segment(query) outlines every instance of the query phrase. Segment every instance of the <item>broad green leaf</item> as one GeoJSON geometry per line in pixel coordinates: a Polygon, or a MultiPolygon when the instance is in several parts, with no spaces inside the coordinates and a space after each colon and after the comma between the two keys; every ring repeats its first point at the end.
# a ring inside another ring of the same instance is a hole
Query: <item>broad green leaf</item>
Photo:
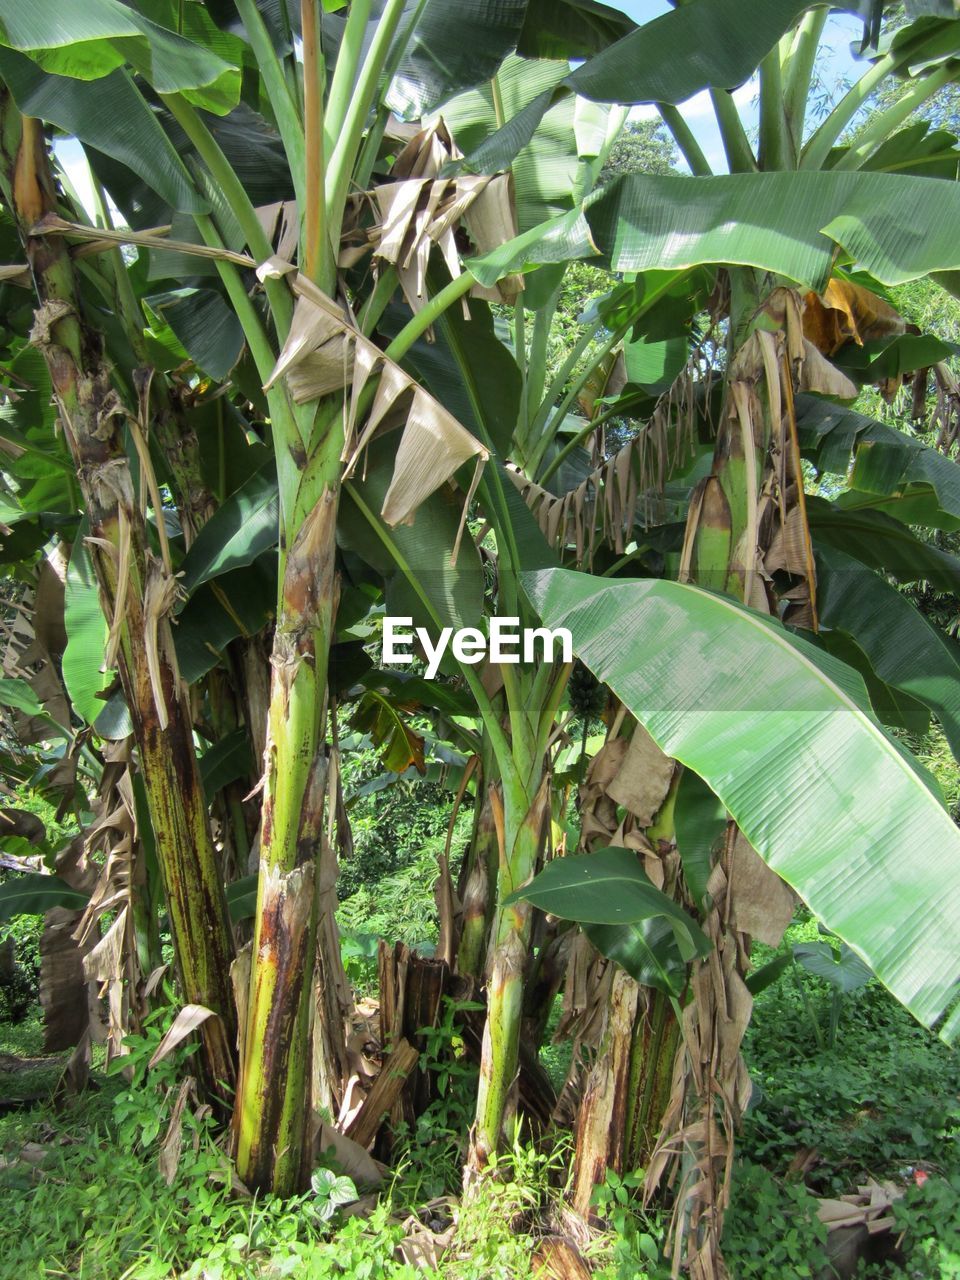
{"type": "Polygon", "coordinates": [[[849,481],[849,488],[874,495],[897,497],[933,490],[942,511],[960,518],[960,465],[918,439],[849,409],[813,396],[803,395],[797,399],[797,423],[801,446],[821,470],[844,473],[852,455],[856,455],[854,469],[849,481]]]}
{"type": "Polygon", "coordinates": [[[133,734],[133,722],[122,691],[118,689],[103,705],[102,710],[94,723],[94,730],[100,737],[110,740],[121,740],[133,734]]]}
{"type": "Polygon", "coordinates": [[[931,487],[918,486],[909,493],[891,498],[884,498],[850,489],[845,490],[834,498],[834,507],[845,512],[860,513],[866,511],[875,511],[893,518],[901,525],[916,526],[953,532],[960,531],[960,516],[951,515],[940,508],[936,495],[931,487]]]}
{"type": "Polygon", "coordinates": [[[90,896],[73,888],[57,876],[34,873],[12,875],[0,885],[0,922],[5,922],[16,916],[25,914],[40,915],[55,907],[62,907],[72,910],[82,910],[88,903],[90,896]]]}
{"type": "Polygon", "coordinates": [[[653,917],[635,924],[615,924],[611,925],[587,924],[581,926],[584,933],[595,948],[603,955],[617,963],[637,982],[677,997],[682,996],[687,978],[687,968],[669,923],[661,917],[653,917]]]}
{"type": "Polygon", "coordinates": [[[811,641],[860,674],[867,689],[870,705],[877,719],[885,726],[905,729],[921,737],[929,732],[931,715],[929,707],[902,691],[883,682],[874,670],[865,652],[844,631],[824,628],[811,641]]]}
{"type": "Polygon", "coordinates": [[[788,953],[779,956],[748,975],[744,982],[753,997],[757,997],[760,993],[776,983],[790,967],[793,962],[793,953],[788,953]]]}
{"type": "Polygon", "coordinates": [[[426,681],[423,677],[409,674],[400,669],[386,668],[374,668],[359,681],[365,688],[374,689],[386,694],[398,707],[411,709],[422,708],[438,711],[448,716],[470,716],[476,714],[476,705],[468,690],[437,680],[426,681]]]}
{"type": "Polygon", "coordinates": [[[189,593],[201,584],[229,571],[249,565],[277,542],[279,534],[279,501],[275,465],[271,462],[255,474],[224,502],[200,531],[182,563],[184,589],[189,593]]]}
{"type": "Polygon", "coordinates": [[[817,546],[826,543],[874,568],[888,573],[904,584],[926,580],[942,591],[960,594],[960,559],[921,539],[899,521],[881,511],[870,509],[854,510],[832,505],[812,496],[808,501],[809,524],[817,546]]]}
{"type": "Polygon", "coordinates": [[[527,0],[427,0],[386,96],[386,106],[403,119],[416,119],[436,108],[454,95],[491,79],[504,57],[515,48],[523,26],[527,0]]]}
{"type": "Polygon", "coordinates": [[[177,619],[173,634],[181,675],[189,685],[217,665],[230,641],[241,635],[254,636],[265,626],[276,608],[277,553],[268,552],[251,565],[222,575],[194,590],[177,619]]]}
{"type": "MultiPolygon", "coordinates": [[[[569,209],[579,164],[574,133],[574,98],[570,95],[549,114],[528,144],[514,157],[511,166],[515,192],[518,228],[522,232],[569,209]]],[[[529,60],[510,55],[501,65],[494,78],[472,91],[458,96],[444,106],[443,116],[460,151],[471,154],[496,130],[500,121],[512,118],[541,93],[549,91],[568,75],[568,61],[529,60]]]]}
{"type": "Polygon", "coordinates": [[[709,953],[710,945],[697,924],[676,902],[654,886],[644,871],[634,850],[612,847],[589,853],[553,859],[533,880],[504,899],[505,906],[524,900],[549,913],[581,923],[603,925],[629,925],[652,919],[662,919],[670,926],[684,960],[709,953]]]}
{"type": "Polygon", "coordinates": [[[219,293],[211,289],[184,289],[168,294],[151,296],[146,301],[167,323],[191,359],[199,369],[217,381],[224,381],[240,357],[244,343],[243,332],[235,313],[219,293]]]}
{"type": "Polygon", "coordinates": [[[32,688],[24,679],[17,677],[2,677],[0,681],[0,705],[16,709],[29,716],[38,716],[44,714],[42,705],[32,688]]]}
{"type": "Polygon", "coordinates": [[[254,916],[256,909],[258,882],[258,875],[254,874],[240,879],[226,886],[225,894],[230,914],[231,920],[236,923],[254,916]]]}
{"type": "MultiPolygon", "coordinates": [[[[868,963],[882,982],[927,1026],[935,1025],[956,999],[960,969],[960,832],[915,768],[863,707],[853,674],[824,656],[771,620],[697,587],[666,581],[609,582],[561,569],[524,575],[524,584],[546,625],[570,627],[579,658],[617,694],[665,752],[696,771],[720,799],[758,854],[802,896],[814,912],[868,963]]],[[[940,1032],[946,1040],[958,1035],[960,1027],[952,1017],[940,1032]]]]}
{"type": "Polygon", "coordinates": [[[760,267],[822,292],[830,275],[837,244],[882,283],[895,284],[926,275],[930,270],[960,267],[960,243],[950,230],[960,219],[960,185],[932,179],[877,173],[799,171],[739,174],[713,177],[624,175],[586,200],[585,211],[594,240],[615,271],[642,271],[653,268],[677,269],[715,262],[760,267]]]}
{"type": "Polygon", "coordinates": [[[931,130],[929,121],[919,121],[895,133],[858,167],[869,170],[904,173],[953,180],[957,179],[960,160],[956,136],[945,130],[931,130]]]}
{"type": "Polygon", "coordinates": [[[931,366],[951,358],[954,352],[951,346],[932,335],[907,333],[884,339],[870,340],[861,345],[849,342],[831,357],[832,363],[859,381],[876,383],[931,366]]]}
{"type": "Polygon", "coordinates": [[[674,813],[676,840],[687,886],[695,901],[702,905],[707,895],[707,887],[720,841],[726,828],[727,816],[724,807],[701,777],[688,767],[681,776],[674,813]]]}
{"type": "Polygon", "coordinates": [[[21,113],[52,123],[84,143],[106,153],[135,173],[172,208],[188,212],[205,212],[209,207],[197,190],[178,154],[126,69],[118,69],[93,82],[41,72],[32,60],[8,48],[0,48],[0,76],[13,96],[21,113]]]}
{"type": "Polygon", "coordinates": [[[528,0],[523,28],[516,51],[525,58],[557,58],[572,59],[589,57],[599,52],[636,29],[636,25],[622,10],[591,0],[528,0]]]}
{"type": "Polygon", "coordinates": [[[68,639],[62,660],[62,676],[74,712],[89,725],[93,724],[104,709],[104,701],[98,696],[111,681],[112,675],[101,670],[106,650],[108,627],[100,606],[99,590],[85,541],[90,532],[88,522],[85,518],[81,523],[71,551],[65,586],[64,621],[68,639]]]}
{"type": "Polygon", "coordinates": [[[486,254],[465,259],[464,266],[482,286],[491,287],[506,275],[546,264],[564,263],[572,259],[596,257],[598,250],[591,234],[591,230],[581,210],[575,209],[525,231],[486,254]]]}
{"type": "Polygon", "coordinates": [[[199,761],[200,773],[208,803],[224,787],[240,778],[248,778],[254,769],[249,736],[245,728],[241,727],[220,738],[209,746],[199,761]]]}
{"type": "Polygon", "coordinates": [[[598,102],[633,104],[661,101],[678,104],[707,86],[734,88],[749,79],[762,59],[808,6],[808,0],[770,0],[746,13],[741,0],[694,0],[630,32],[569,74],[556,88],[544,91],[523,110],[511,118],[484,145],[468,156],[468,164],[478,172],[506,168],[518,151],[530,141],[546,113],[571,92],[598,102]]]}
{"type": "Polygon", "coordinates": [[[889,686],[902,690],[933,710],[939,718],[954,755],[960,760],[960,646],[931,624],[910,601],[883,578],[836,549],[820,548],[817,553],[818,611],[822,625],[846,633],[864,652],[877,676],[889,686]]]}
{"type": "Polygon", "coordinates": [[[828,982],[840,992],[850,994],[865,987],[874,977],[869,966],[845,944],[841,944],[838,954],[830,943],[825,941],[819,942],[794,944],[793,956],[805,970],[828,982]]]}
{"type": "MultiPolygon", "coordinates": [[[[522,380],[515,358],[495,332],[491,309],[485,301],[470,299],[468,319],[459,306],[449,308],[437,319],[435,341],[418,340],[404,357],[403,364],[473,434],[505,456],[508,452],[519,409],[522,380]]],[[[387,336],[393,338],[410,316],[399,307],[389,307],[379,328],[387,336]]],[[[435,277],[432,268],[428,275],[428,286],[431,294],[439,292],[449,277],[435,277]]]]}
{"type": "Polygon", "coordinates": [[[0,0],[0,43],[27,54],[46,72],[86,80],[99,80],[127,62],[160,93],[182,92],[199,106],[222,115],[239,101],[240,71],[204,47],[148,20],[132,7],[115,0],[85,0],[81,3],[64,4],[57,0],[32,0],[26,5],[17,0],[0,0]]]}

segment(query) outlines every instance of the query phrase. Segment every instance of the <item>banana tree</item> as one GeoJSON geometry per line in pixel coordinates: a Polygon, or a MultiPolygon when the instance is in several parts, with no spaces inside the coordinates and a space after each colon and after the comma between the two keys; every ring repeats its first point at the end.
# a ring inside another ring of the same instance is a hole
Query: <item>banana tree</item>
{"type": "MultiPolygon", "coordinates": [[[[115,405],[109,458],[99,456],[96,414],[75,451],[95,534],[115,529],[116,551],[97,561],[109,616],[125,639],[121,668],[146,778],[154,772],[146,726],[159,717],[161,736],[179,724],[177,751],[161,750],[156,764],[192,770],[188,795],[198,795],[196,754],[174,657],[164,686],[152,650],[139,651],[141,591],[125,591],[128,563],[153,563],[134,495],[141,488],[152,504],[162,553],[164,519],[158,484],[151,485],[150,436],[166,450],[166,468],[189,524],[189,486],[175,429],[164,437],[148,371],[123,386],[102,367],[72,266],[84,253],[109,253],[116,276],[115,312],[123,317],[138,369],[157,355],[147,340],[167,325],[201,370],[227,372],[245,345],[237,372],[247,404],[260,407],[275,457],[279,562],[260,831],[260,881],[234,1122],[238,1169],[248,1183],[290,1191],[303,1177],[305,1084],[311,1028],[319,1103],[335,1105],[344,1066],[342,990],[331,897],[333,879],[327,797],[336,784],[336,754],[324,746],[328,658],[336,606],[335,537],[342,473],[354,469],[392,401],[407,395],[411,405],[382,510],[391,525],[405,520],[464,463],[488,453],[396,363],[477,281],[463,273],[427,302],[421,286],[409,297],[420,309],[383,350],[369,340],[407,266],[390,260],[389,235],[397,195],[432,196],[430,236],[449,251],[454,223],[489,189],[495,216],[504,190],[488,182],[403,182],[404,169],[430,154],[432,131],[414,140],[377,202],[380,272],[354,271],[370,226],[353,196],[397,148],[389,131],[390,108],[417,115],[495,70],[511,47],[540,40],[522,3],[471,14],[475,37],[464,62],[462,15],[442,6],[353,3],[344,16],[306,0],[292,26],[244,0],[217,12],[219,30],[205,6],[155,6],[147,17],[133,6],[102,0],[67,22],[25,21],[15,5],[0,10],[8,157],[6,203],[16,215],[44,302],[48,262],[60,273],[46,352],[52,372],[68,329],[77,386],[100,385],[115,405]],[[57,202],[40,119],[77,137],[87,150],[104,213],[110,197],[128,219],[129,228],[91,227],[57,202]],[[129,264],[115,251],[132,243],[154,279],[187,276],[187,312],[169,297],[150,305],[151,334],[141,324],[129,264]],[[97,507],[99,467],[109,461],[128,479],[122,515],[97,507]],[[254,203],[264,172],[277,175],[285,204],[271,215],[254,203]],[[118,424],[125,421],[139,446],[132,472],[118,424]]],[[[203,870],[215,922],[173,924],[178,956],[219,946],[215,993],[184,981],[188,997],[215,1009],[203,1035],[220,1037],[223,1059],[210,1076],[228,1080],[232,1018],[226,980],[231,949],[221,873],[212,860],[207,812],[197,811],[193,833],[161,845],[169,895],[175,895],[174,856],[203,870]]],[[[524,879],[531,867],[540,827],[528,813],[540,789],[536,733],[530,731],[504,793],[507,823],[524,879]]],[[[227,519],[205,510],[189,531],[185,576],[195,589],[252,560],[253,537],[223,546],[227,519]]],[[[161,654],[166,653],[174,591],[151,595],[161,654]]],[[[268,511],[252,474],[235,492],[234,511],[258,502],[258,527],[268,511]]],[[[507,564],[504,601],[516,598],[517,558],[507,564]]],[[[513,252],[526,255],[541,236],[526,229],[513,252]]],[[[507,932],[523,930],[524,909],[511,913],[507,932]]],[[[487,1127],[499,1138],[502,1096],[487,1127]]],[[[161,801],[152,801],[151,820],[163,831],[161,801]]],[[[513,687],[507,699],[517,710],[524,692],[513,687]]],[[[489,485],[502,507],[503,478],[489,485]]],[[[162,554],[165,578],[172,583],[172,563],[162,554]]],[[[64,390],[60,412],[73,421],[64,390]]]]}

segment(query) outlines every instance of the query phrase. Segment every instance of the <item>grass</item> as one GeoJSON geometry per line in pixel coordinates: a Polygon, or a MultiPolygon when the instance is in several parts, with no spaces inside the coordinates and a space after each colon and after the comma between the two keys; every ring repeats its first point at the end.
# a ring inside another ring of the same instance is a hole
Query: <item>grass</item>
{"type": "MultiPolygon", "coordinates": [[[[149,1075],[138,1067],[133,1082],[94,1071],[95,1089],[56,1112],[48,1100],[64,1058],[43,1059],[39,1009],[22,1022],[0,1022],[0,1097],[45,1097],[41,1104],[0,1115],[0,1280],[174,1280],[253,1280],[283,1276],[450,1280],[519,1280],[529,1276],[539,1234],[562,1199],[570,1155],[568,1135],[550,1149],[517,1142],[501,1160],[501,1177],[459,1205],[439,1272],[415,1269],[398,1250],[412,1218],[440,1197],[460,1197],[462,1161],[475,1093],[476,1067],[459,1051],[452,1016],[429,1042],[424,1065],[446,1073],[442,1095],[395,1142],[392,1179],[364,1214],[325,1220],[312,1193],[286,1201],[233,1195],[220,1136],[206,1120],[187,1120],[180,1163],[169,1184],[157,1161],[178,1078],[190,1061],[169,1059],[149,1075]],[[29,1068],[2,1069],[11,1058],[39,1060],[29,1068]]],[[[731,1276],[739,1280],[813,1280],[827,1261],[827,1239],[816,1219],[817,1196],[841,1196],[871,1178],[909,1188],[895,1212],[901,1247],[895,1260],[874,1261],[858,1277],[906,1275],[915,1280],[960,1280],[960,1059],[921,1028],[875,983],[843,1000],[834,1048],[822,1048],[829,1024],[832,988],[796,966],[758,997],[744,1047],[755,1090],[740,1134],[734,1192],[723,1241],[731,1276]]],[[[428,949],[438,934],[432,889],[450,811],[449,796],[438,794],[431,804],[400,786],[383,811],[381,795],[358,797],[354,864],[339,911],[349,975],[362,994],[375,991],[377,936],[428,949]]],[[[667,1280],[661,1217],[638,1209],[639,1172],[633,1171],[598,1190],[597,1210],[606,1224],[587,1251],[599,1280],[667,1280]]],[[[956,772],[940,734],[925,739],[926,762],[955,807],[960,801],[956,772]]],[[[571,1046],[553,1043],[549,1032],[541,1057],[558,1086],[565,1075],[571,1046]]],[[[816,922],[801,912],[779,950],[818,938],[816,922]]],[[[471,814],[465,809],[454,828],[454,857],[468,837],[471,814]]],[[[21,963],[31,963],[31,928],[21,927],[21,963]]],[[[441,1201],[426,1213],[443,1229],[449,1212],[441,1201]]],[[[134,1059],[145,1064],[150,1046],[134,1046],[134,1059]]],[[[777,953],[757,946],[757,967],[777,953]]]]}

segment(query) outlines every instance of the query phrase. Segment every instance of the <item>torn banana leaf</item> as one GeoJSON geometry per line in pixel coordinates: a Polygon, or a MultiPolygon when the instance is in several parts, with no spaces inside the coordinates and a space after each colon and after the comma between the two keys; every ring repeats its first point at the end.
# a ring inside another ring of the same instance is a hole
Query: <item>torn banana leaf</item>
{"type": "Polygon", "coordinates": [[[697,587],[665,581],[614,582],[560,569],[524,575],[524,587],[548,627],[568,626],[579,658],[616,693],[664,751],[699,774],[733,817],[754,849],[871,968],[888,989],[926,1026],[935,1026],[948,1043],[960,1035],[960,1017],[955,1007],[960,985],[960,832],[910,756],[881,729],[870,713],[863,682],[847,667],[791,635],[780,624],[697,587]]]}
{"type": "Polygon", "coordinates": [[[350,324],[337,304],[291,266],[274,257],[260,268],[260,274],[293,275],[292,286],[298,298],[290,331],[266,385],[267,389],[284,376],[293,397],[299,404],[337,390],[350,388],[348,420],[344,449],[345,479],[351,474],[388,414],[409,397],[404,428],[397,451],[393,477],[384,499],[382,515],[387,524],[411,523],[420,503],[452,477],[465,462],[475,458],[479,467],[490,457],[487,449],[399,366],[350,324]],[[380,380],[361,432],[356,432],[364,389],[376,373],[380,380]]]}

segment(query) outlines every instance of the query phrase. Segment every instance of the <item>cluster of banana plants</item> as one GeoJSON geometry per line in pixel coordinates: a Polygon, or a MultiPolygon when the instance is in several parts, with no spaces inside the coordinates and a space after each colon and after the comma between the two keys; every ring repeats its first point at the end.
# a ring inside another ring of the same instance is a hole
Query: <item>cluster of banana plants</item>
{"type": "MultiPolygon", "coordinates": [[[[751,1011],[751,940],[777,943],[799,896],[922,1023],[954,1039],[960,966],[960,836],[933,783],[889,729],[922,730],[934,714],[955,753],[960,745],[960,663],[955,645],[897,587],[922,580],[956,593],[960,563],[921,534],[960,529],[960,467],[948,453],[850,408],[862,386],[936,388],[942,423],[960,408],[948,343],[908,328],[886,290],[926,276],[953,292],[960,278],[958,140],[915,119],[960,68],[960,22],[949,4],[917,0],[908,23],[885,35],[883,4],[835,5],[864,17],[863,75],[818,123],[810,99],[828,5],[693,0],[642,26],[593,0],[262,4],[252,0],[94,0],[59,11],[0,0],[0,290],[5,398],[0,415],[2,562],[8,575],[3,747],[10,777],[50,791],[88,830],[63,865],[89,976],[115,983],[110,1026],[137,1017],[159,981],[158,914],[165,909],[181,996],[199,1036],[202,1086],[229,1126],[240,1180],[287,1195],[306,1183],[314,1160],[312,1114],[345,1115],[351,1006],[335,922],[338,849],[350,847],[340,770],[342,715],[379,745],[391,774],[428,768],[412,712],[434,723],[434,761],[452,761],[475,822],[457,874],[448,845],[439,872],[442,962],[482,1001],[476,1117],[464,1152],[467,1191],[480,1184],[511,1125],[576,1127],[573,1203],[584,1216],[607,1169],[646,1168],[646,1190],[675,1206],[674,1265],[702,1279],[724,1274],[719,1242],[737,1122],[750,1092],[739,1048],[751,1011]],[[383,612],[438,634],[498,617],[571,630],[578,663],[473,664],[445,655],[435,681],[375,663],[383,612]],[[654,103],[691,173],[598,178],[631,106],[654,103]],[[608,274],[559,369],[547,357],[569,263],[588,260],[608,274]],[[555,1098],[535,1058],[559,991],[574,1063],[555,1098]],[[714,176],[679,105],[707,91],[730,172],[714,176]],[[754,145],[731,92],[757,75],[760,137],[754,145]],[[63,158],[79,147],[91,170],[92,208],[74,192],[63,158]],[[895,105],[860,122],[871,93],[893,76],[904,82],[895,105]],[[125,912],[98,943],[98,915],[122,904],[125,912]]],[[[51,905],[53,889],[32,878],[20,909],[51,905]]]]}

